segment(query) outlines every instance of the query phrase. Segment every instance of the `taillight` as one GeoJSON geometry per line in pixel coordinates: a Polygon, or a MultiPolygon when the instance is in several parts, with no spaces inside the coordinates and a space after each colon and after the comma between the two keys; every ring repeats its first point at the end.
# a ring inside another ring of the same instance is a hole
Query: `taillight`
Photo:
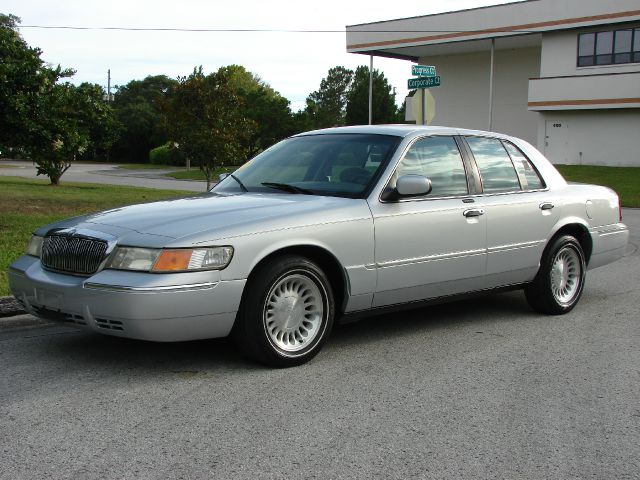
{"type": "Polygon", "coordinates": [[[622,209],[620,201],[618,199],[619,211],[619,222],[622,222],[622,209]]]}

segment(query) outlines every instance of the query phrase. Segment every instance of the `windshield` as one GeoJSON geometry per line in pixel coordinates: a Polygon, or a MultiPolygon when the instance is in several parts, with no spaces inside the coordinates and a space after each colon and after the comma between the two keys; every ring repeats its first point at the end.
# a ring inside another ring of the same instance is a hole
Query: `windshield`
{"type": "Polygon", "coordinates": [[[367,194],[379,177],[387,161],[400,141],[399,137],[384,135],[362,134],[322,134],[289,138],[273,146],[252,159],[218,184],[211,190],[217,193],[261,192],[268,193],[290,193],[359,198],[367,194]]]}

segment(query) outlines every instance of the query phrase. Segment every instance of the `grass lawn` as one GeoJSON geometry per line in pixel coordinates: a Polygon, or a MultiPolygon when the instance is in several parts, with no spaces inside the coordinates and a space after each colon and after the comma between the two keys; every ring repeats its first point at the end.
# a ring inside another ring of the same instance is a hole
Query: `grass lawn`
{"type": "Polygon", "coordinates": [[[0,296],[9,295],[7,270],[10,263],[23,254],[31,234],[37,227],[65,218],[130,204],[147,202],[186,195],[191,195],[195,193],[175,190],[161,190],[132,187],[74,183],[64,183],[57,187],[52,187],[45,181],[8,177],[0,177],[0,296]]]}
{"type": "Polygon", "coordinates": [[[609,187],[616,191],[620,198],[622,206],[627,207],[640,207],[640,168],[632,167],[615,167],[595,166],[573,165],[554,165],[567,181],[595,184],[609,187]]]}
{"type": "Polygon", "coordinates": [[[157,169],[168,170],[180,170],[185,168],[181,167],[169,165],[145,164],[137,164],[133,163],[131,164],[119,164],[118,168],[122,169],[131,170],[153,170],[157,169]]]}
{"type": "MultiPolygon", "coordinates": [[[[164,175],[174,178],[184,180],[206,180],[203,172],[197,167],[193,168],[189,171],[183,170],[174,172],[170,172],[164,175]]],[[[224,173],[231,173],[239,167],[235,167],[219,167],[214,170],[213,179],[214,182],[217,182],[219,174],[224,173]]]]}

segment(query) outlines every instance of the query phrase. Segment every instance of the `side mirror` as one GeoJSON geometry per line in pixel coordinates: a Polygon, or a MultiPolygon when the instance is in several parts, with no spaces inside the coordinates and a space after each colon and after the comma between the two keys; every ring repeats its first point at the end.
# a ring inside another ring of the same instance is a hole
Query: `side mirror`
{"type": "Polygon", "coordinates": [[[398,178],[396,182],[396,191],[399,196],[417,196],[429,194],[432,190],[432,184],[430,179],[421,175],[411,174],[407,174],[398,178]]]}
{"type": "Polygon", "coordinates": [[[218,175],[220,176],[218,177],[219,181],[222,181],[230,175],[227,173],[222,173],[218,175]]]}

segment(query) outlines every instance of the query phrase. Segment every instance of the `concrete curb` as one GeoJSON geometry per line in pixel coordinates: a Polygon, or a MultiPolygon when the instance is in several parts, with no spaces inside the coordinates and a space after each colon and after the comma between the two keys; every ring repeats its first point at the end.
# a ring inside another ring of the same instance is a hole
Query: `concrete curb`
{"type": "Polygon", "coordinates": [[[13,296],[7,296],[3,297],[0,297],[0,319],[6,317],[10,317],[26,313],[22,307],[13,296]]]}
{"type": "Polygon", "coordinates": [[[22,329],[53,325],[56,323],[36,317],[29,314],[23,314],[10,317],[0,318],[0,331],[5,331],[22,329]]]}

